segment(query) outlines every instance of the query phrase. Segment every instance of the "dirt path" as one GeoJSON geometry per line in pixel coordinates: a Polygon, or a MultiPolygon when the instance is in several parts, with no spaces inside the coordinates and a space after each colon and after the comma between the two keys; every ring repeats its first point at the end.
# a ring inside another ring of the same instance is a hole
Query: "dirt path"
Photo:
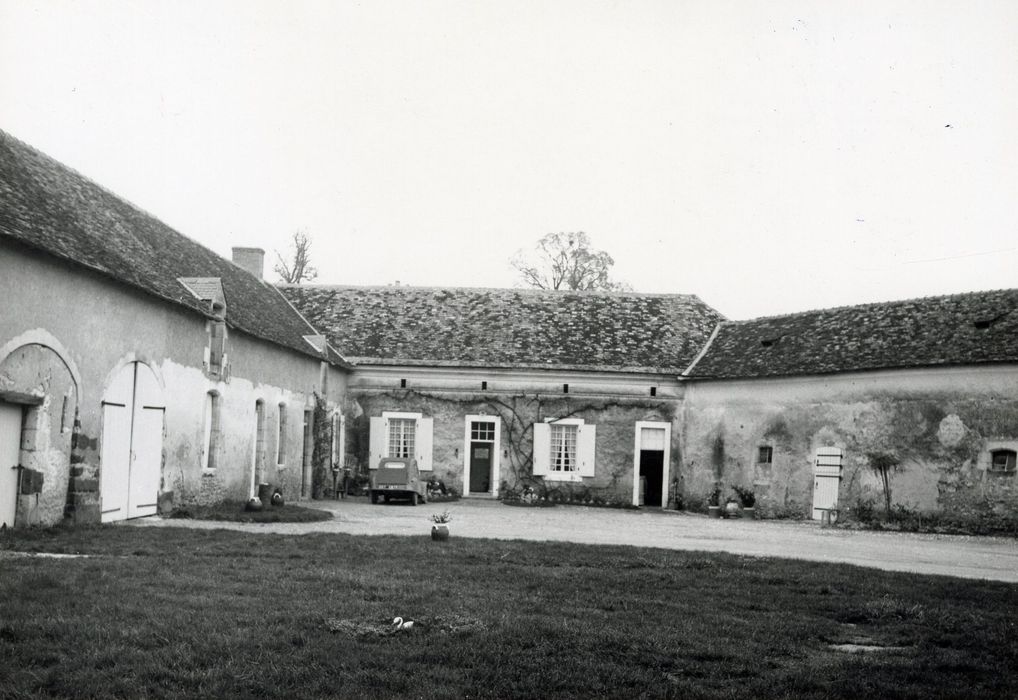
{"type": "Polygon", "coordinates": [[[686,550],[719,551],[748,555],[784,557],[826,562],[841,562],[888,570],[1018,582],[1018,539],[855,531],[824,528],[810,522],[719,520],[676,512],[623,510],[569,506],[549,508],[510,507],[494,501],[467,500],[414,507],[403,504],[370,505],[366,499],[353,498],[340,501],[315,501],[308,505],[335,513],[332,521],[301,524],[248,524],[152,518],[130,521],[134,525],[237,529],[242,531],[288,534],[331,532],[367,535],[385,534],[424,535],[430,532],[430,514],[447,509],[452,515],[452,536],[642,546],[686,550]]]}

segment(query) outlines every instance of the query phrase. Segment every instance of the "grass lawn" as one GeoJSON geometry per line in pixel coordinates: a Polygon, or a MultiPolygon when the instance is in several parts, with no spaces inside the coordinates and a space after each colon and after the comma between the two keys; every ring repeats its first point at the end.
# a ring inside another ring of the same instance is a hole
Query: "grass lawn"
{"type": "Polygon", "coordinates": [[[73,559],[0,554],[0,697],[68,696],[173,697],[620,697],[1015,698],[1018,691],[1018,586],[772,559],[630,548],[456,539],[438,544],[427,538],[259,535],[213,530],[110,526],[73,530],[14,531],[0,535],[0,549],[89,554],[73,559]],[[397,615],[416,621],[412,630],[395,633],[387,625],[397,615]]]}

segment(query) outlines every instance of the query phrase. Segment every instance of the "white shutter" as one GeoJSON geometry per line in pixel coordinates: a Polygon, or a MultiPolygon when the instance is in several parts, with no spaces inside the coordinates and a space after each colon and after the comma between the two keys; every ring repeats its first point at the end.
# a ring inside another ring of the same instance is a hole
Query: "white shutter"
{"type": "Polygon", "coordinates": [[[590,424],[578,425],[577,445],[579,468],[579,473],[581,477],[593,477],[595,474],[595,444],[596,426],[590,424]]]}
{"type": "Polygon", "coordinates": [[[417,459],[419,471],[432,471],[433,467],[432,449],[433,445],[433,418],[422,418],[417,421],[415,440],[417,447],[417,459]]]}
{"type": "Polygon", "coordinates": [[[382,417],[370,417],[369,422],[369,446],[368,467],[371,469],[377,469],[381,461],[386,455],[386,425],[387,421],[382,417]]]}
{"type": "Polygon", "coordinates": [[[535,423],[533,427],[534,429],[533,446],[533,475],[538,476],[547,474],[549,469],[550,455],[550,428],[549,424],[543,423],[535,423]]]}

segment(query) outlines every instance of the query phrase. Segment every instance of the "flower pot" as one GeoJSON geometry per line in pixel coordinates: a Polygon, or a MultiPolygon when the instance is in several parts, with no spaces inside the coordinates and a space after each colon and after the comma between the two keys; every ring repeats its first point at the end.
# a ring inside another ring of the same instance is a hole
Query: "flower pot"
{"type": "Polygon", "coordinates": [[[447,525],[443,524],[437,524],[432,526],[431,534],[431,538],[436,541],[444,541],[449,539],[449,529],[447,525]]]}
{"type": "Polygon", "coordinates": [[[727,502],[724,509],[724,514],[726,518],[735,518],[739,517],[740,507],[738,503],[734,502],[727,502]]]}
{"type": "Polygon", "coordinates": [[[720,506],[708,505],[708,516],[711,518],[720,519],[722,515],[722,510],[720,506]]]}
{"type": "Polygon", "coordinates": [[[755,507],[742,507],[742,517],[750,519],[755,519],[755,507]]]}

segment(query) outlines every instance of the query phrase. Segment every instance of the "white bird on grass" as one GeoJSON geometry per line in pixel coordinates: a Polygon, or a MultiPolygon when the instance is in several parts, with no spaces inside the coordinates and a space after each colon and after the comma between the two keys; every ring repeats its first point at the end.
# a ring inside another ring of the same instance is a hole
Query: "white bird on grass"
{"type": "Polygon", "coordinates": [[[410,620],[404,621],[403,617],[394,617],[392,624],[393,629],[398,630],[408,630],[412,629],[414,625],[414,621],[410,620]]]}

